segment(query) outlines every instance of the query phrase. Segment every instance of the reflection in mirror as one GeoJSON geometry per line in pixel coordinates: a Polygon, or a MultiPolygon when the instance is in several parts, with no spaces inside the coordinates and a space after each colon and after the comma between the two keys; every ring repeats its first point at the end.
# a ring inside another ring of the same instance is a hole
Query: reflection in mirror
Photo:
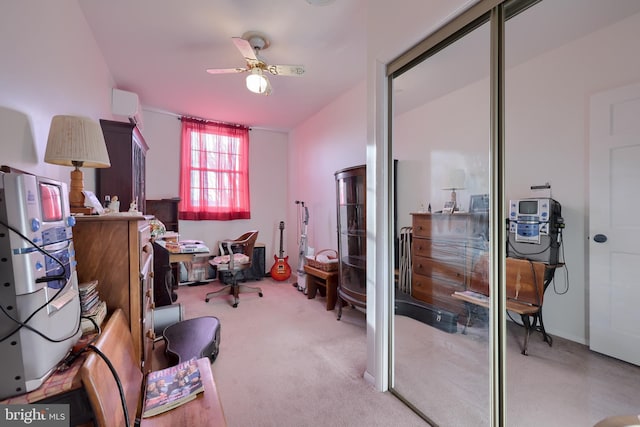
{"type": "MultiPolygon", "coordinates": [[[[489,191],[489,50],[489,24],[485,23],[393,80],[393,158],[397,160],[396,203],[399,251],[394,323],[394,366],[393,389],[427,418],[440,425],[489,425],[489,393],[488,308],[467,303],[453,295],[457,292],[463,293],[470,288],[472,267],[478,259],[487,259],[488,243],[488,205],[480,203],[489,191]],[[471,199],[476,200],[471,209],[471,199]]],[[[477,283],[486,283],[486,273],[477,283]]]]}
{"type": "MultiPolygon", "coordinates": [[[[637,165],[640,161],[640,57],[636,54],[640,38],[640,1],[620,0],[614,3],[595,0],[515,1],[507,1],[507,10],[520,11],[505,22],[505,202],[537,196],[532,186],[551,182],[549,196],[559,202],[565,226],[556,231],[558,267],[537,242],[529,242],[528,255],[522,255],[522,245],[508,252],[505,281],[507,294],[506,397],[507,426],[592,426],[604,418],[638,414],[640,374],[640,339],[635,266],[640,256],[637,244],[602,253],[602,244],[585,239],[585,235],[607,232],[593,228],[596,220],[615,225],[635,243],[639,227],[637,198],[629,198],[640,183],[637,165]],[[615,141],[628,138],[621,146],[603,153],[601,134],[616,133],[615,141]],[[535,322],[527,342],[524,326],[526,319],[535,322]],[[528,307],[514,303],[531,297],[528,307]],[[607,185],[600,185],[598,177],[608,177],[607,185]],[[518,3],[536,3],[520,9],[518,3]],[[600,218],[604,210],[612,216],[600,218]]],[[[490,146],[489,23],[482,25],[392,79],[391,155],[396,162],[394,193],[397,252],[391,390],[429,421],[437,425],[490,426],[489,318],[485,296],[496,286],[488,278],[487,201],[490,184],[490,146]]]]}
{"type": "MultiPolygon", "coordinates": [[[[606,211],[614,213],[605,222],[614,230],[617,212],[637,211],[627,205],[628,195],[636,192],[640,179],[637,165],[640,160],[640,92],[623,91],[622,102],[605,106],[603,115],[594,115],[590,112],[594,95],[634,83],[640,83],[640,61],[637,54],[640,40],[640,1],[555,0],[540,2],[505,22],[505,119],[506,201],[531,197],[551,197],[559,203],[566,227],[527,237],[518,232],[509,234],[507,255],[545,264],[545,286],[539,296],[544,310],[540,311],[536,330],[531,332],[527,357],[517,353],[523,345],[522,317],[512,312],[507,323],[507,419],[518,425],[592,426],[602,419],[615,415],[638,414],[640,373],[640,344],[640,333],[636,326],[640,320],[637,308],[638,297],[636,273],[627,256],[640,259],[637,243],[623,248],[610,241],[606,246],[587,248],[584,236],[587,223],[606,211]],[[622,143],[624,160],[617,164],[615,152],[599,154],[590,168],[584,160],[595,156],[589,147],[593,126],[600,126],[613,134],[620,123],[626,123],[614,138],[622,143]],[[602,176],[627,176],[619,182],[601,185],[602,179],[588,182],[592,173],[602,176]],[[603,347],[596,352],[591,350],[603,325],[607,325],[603,347]],[[530,188],[547,182],[552,185],[547,194],[530,188]],[[586,197],[589,188],[601,191],[589,202],[586,197]],[[608,287],[602,277],[615,277],[617,285],[608,287]],[[627,349],[634,355],[622,362],[621,349],[627,349]],[[607,294],[617,300],[614,310],[607,302],[607,294]],[[625,134],[630,137],[633,131],[635,142],[621,140],[625,134]],[[616,199],[611,189],[627,194],[616,199]],[[620,262],[617,253],[625,252],[626,262],[620,262]],[[531,410],[532,395],[539,410],[531,410]],[[600,274],[598,266],[606,268],[610,273],[600,274]],[[553,268],[558,258],[565,265],[553,268]],[[628,305],[623,300],[636,301],[628,305]]],[[[626,215],[624,233],[629,239],[630,227],[640,231],[640,221],[626,215]]],[[[536,221],[537,206],[532,205],[530,217],[536,221]]],[[[509,278],[507,270],[507,287],[518,278],[509,278]]]]}

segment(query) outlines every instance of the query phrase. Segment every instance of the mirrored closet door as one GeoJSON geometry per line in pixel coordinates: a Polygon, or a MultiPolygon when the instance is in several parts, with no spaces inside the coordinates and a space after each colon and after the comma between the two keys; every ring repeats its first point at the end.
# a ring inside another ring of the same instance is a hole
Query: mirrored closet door
{"type": "Polygon", "coordinates": [[[599,148],[605,134],[607,143],[640,134],[640,121],[635,120],[640,102],[640,58],[636,53],[640,38],[640,1],[603,2],[598,0],[510,0],[491,10],[499,2],[482,0],[421,43],[413,57],[397,60],[388,67],[390,87],[390,163],[394,163],[393,234],[396,246],[394,300],[391,327],[390,390],[432,425],[485,426],[593,425],[609,416],[637,414],[640,368],[624,348],[638,348],[637,311],[627,302],[637,300],[630,260],[640,256],[634,247],[602,254],[602,245],[589,237],[596,234],[602,212],[611,213],[606,223],[633,234],[640,226],[632,214],[634,202],[620,188],[639,185],[637,136],[604,152],[599,148]],[[514,244],[508,231],[496,242],[496,227],[505,227],[511,202],[535,197],[555,199],[562,221],[554,235],[532,242],[524,256],[521,242],[514,244]],[[501,288],[506,301],[521,298],[528,273],[534,283],[543,278],[538,303],[545,309],[526,317],[510,309],[498,318],[485,297],[501,288]],[[496,65],[496,34],[503,37],[504,73],[496,65]],[[544,264],[512,274],[514,260],[544,264]],[[492,197],[503,201],[500,215],[490,210],[492,197]],[[524,318],[535,322],[527,341],[524,318]],[[497,271],[505,277],[501,284],[490,277],[497,271]],[[496,150],[502,150],[503,160],[496,163],[496,150]],[[548,192],[542,195],[534,187],[546,187],[548,192]],[[603,187],[599,175],[611,180],[603,187]],[[496,368],[495,358],[505,363],[496,368]],[[602,176],[603,166],[612,169],[602,176]]]}
{"type": "Polygon", "coordinates": [[[475,284],[472,267],[481,259],[487,259],[488,244],[489,143],[490,139],[489,22],[473,24],[473,29],[451,38],[444,49],[439,50],[393,79],[392,151],[396,169],[395,199],[397,215],[398,275],[395,293],[393,391],[438,425],[489,425],[489,317],[487,308],[471,305],[457,297],[475,284]]]}

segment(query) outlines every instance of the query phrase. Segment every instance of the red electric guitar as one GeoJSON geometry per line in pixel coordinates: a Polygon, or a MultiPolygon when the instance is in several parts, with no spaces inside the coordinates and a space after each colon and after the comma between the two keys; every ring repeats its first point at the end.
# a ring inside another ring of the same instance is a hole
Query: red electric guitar
{"type": "Polygon", "coordinates": [[[287,280],[291,274],[291,268],[288,264],[288,256],[284,257],[283,244],[283,239],[284,223],[282,220],[279,225],[280,233],[280,247],[279,256],[274,255],[275,262],[270,271],[271,276],[274,280],[281,281],[287,280]]]}

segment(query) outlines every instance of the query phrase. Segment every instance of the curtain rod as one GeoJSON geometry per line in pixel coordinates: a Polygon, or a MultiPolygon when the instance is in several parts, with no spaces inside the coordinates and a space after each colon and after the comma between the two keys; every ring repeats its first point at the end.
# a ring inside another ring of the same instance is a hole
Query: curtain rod
{"type": "MultiPolygon", "coordinates": [[[[172,116],[180,120],[183,116],[169,111],[156,109],[145,107],[143,110],[166,115],[172,116]]],[[[278,129],[273,129],[264,127],[246,126],[250,130],[264,130],[268,131],[289,132],[278,129]]],[[[194,118],[197,120],[209,121],[204,119],[198,118],[194,118]]],[[[223,122],[219,122],[219,123],[227,124],[223,122]]],[[[188,115],[183,117],[189,117],[188,115]]],[[[229,125],[234,125],[233,123],[229,125]]]]}
{"type": "Polygon", "coordinates": [[[182,121],[183,119],[201,122],[205,123],[209,123],[222,125],[234,127],[250,129],[250,127],[245,125],[239,124],[220,121],[210,120],[197,117],[189,116],[178,116],[178,119],[182,121]]]}

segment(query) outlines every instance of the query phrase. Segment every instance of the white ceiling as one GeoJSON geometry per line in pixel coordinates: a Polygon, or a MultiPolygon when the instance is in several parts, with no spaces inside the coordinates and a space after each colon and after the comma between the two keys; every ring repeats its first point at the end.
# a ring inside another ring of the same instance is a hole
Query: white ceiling
{"type": "MultiPolygon", "coordinates": [[[[428,26],[438,22],[456,5],[474,3],[469,0],[424,3],[419,0],[410,11],[400,10],[390,18],[387,10],[365,0],[335,0],[324,6],[312,6],[305,0],[78,0],[119,89],[137,93],[144,108],[171,113],[283,131],[290,130],[366,78],[367,41],[382,54],[385,43],[422,20],[428,21],[423,31],[431,31],[428,26]],[[270,96],[256,95],[245,88],[245,74],[210,75],[205,69],[243,67],[246,63],[232,41],[232,37],[239,37],[248,31],[257,31],[266,35],[271,44],[260,56],[269,64],[303,64],[307,72],[301,77],[269,76],[273,91],[270,96]],[[367,20],[380,23],[380,31],[367,35],[367,20]]],[[[515,64],[640,11],[640,0],[554,0],[544,1],[507,23],[510,47],[509,64],[515,64]]],[[[400,113],[480,78],[488,72],[488,32],[485,28],[437,55],[395,81],[395,111],[400,113]],[[424,76],[430,76],[429,81],[438,84],[425,84],[424,76]]]]}
{"type": "MultiPolygon", "coordinates": [[[[617,0],[613,3],[601,0],[550,0],[540,2],[506,22],[505,31],[506,69],[510,68],[530,60],[534,57],[556,48],[640,12],[640,0],[617,0]]],[[[394,80],[394,114],[401,114],[425,103],[489,76],[490,68],[489,42],[490,38],[489,24],[487,23],[413,68],[394,80]],[[431,82],[438,82],[438,84],[425,84],[425,77],[431,82]]]]}
{"type": "Polygon", "coordinates": [[[277,130],[289,130],[364,79],[366,68],[366,0],[339,0],[323,6],[312,6],[305,0],[187,0],[180,1],[155,0],[77,0],[109,67],[118,88],[138,94],[141,104],[147,109],[277,130]],[[232,37],[239,37],[248,31],[259,31],[269,38],[271,45],[260,54],[268,64],[303,64],[307,72],[301,77],[269,76],[273,92],[269,97],[248,92],[245,85],[246,74],[209,75],[205,70],[209,68],[232,68],[245,66],[245,61],[232,42],[232,37]]]}

